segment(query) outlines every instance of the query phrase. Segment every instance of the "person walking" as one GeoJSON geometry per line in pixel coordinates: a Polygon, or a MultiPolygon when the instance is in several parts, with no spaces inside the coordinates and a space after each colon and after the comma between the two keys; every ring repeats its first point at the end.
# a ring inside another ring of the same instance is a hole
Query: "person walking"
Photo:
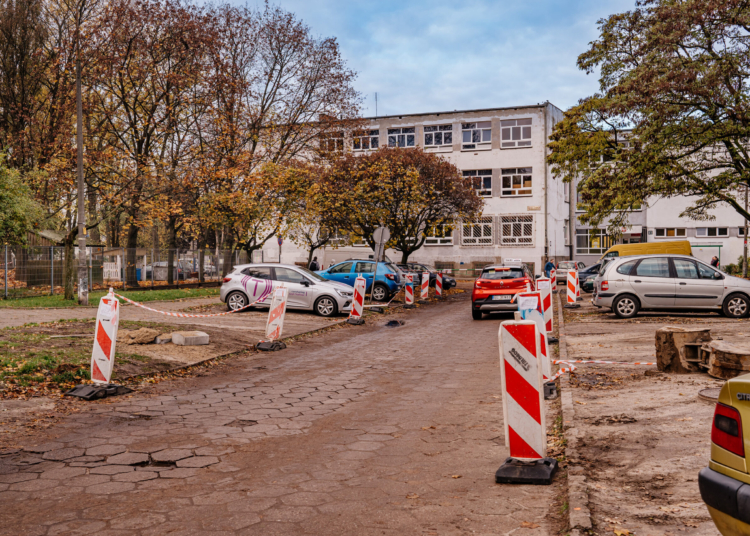
{"type": "Polygon", "coordinates": [[[312,271],[316,271],[320,270],[320,266],[317,260],[317,256],[315,256],[311,262],[308,268],[312,271]]]}
{"type": "Polygon", "coordinates": [[[710,263],[712,267],[718,268],[719,266],[719,259],[717,256],[713,256],[713,257],[710,263]]]}
{"type": "Polygon", "coordinates": [[[547,278],[549,278],[551,274],[551,270],[555,269],[555,265],[549,258],[546,263],[544,269],[547,278]]]}

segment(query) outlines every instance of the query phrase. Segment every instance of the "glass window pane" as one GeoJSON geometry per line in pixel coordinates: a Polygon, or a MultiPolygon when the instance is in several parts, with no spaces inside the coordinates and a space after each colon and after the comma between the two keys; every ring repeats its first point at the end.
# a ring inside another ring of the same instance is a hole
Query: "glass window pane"
{"type": "Polygon", "coordinates": [[[400,147],[404,147],[405,145],[405,139],[406,139],[405,135],[402,134],[397,136],[398,140],[398,146],[400,147]]]}
{"type": "Polygon", "coordinates": [[[666,229],[667,233],[666,236],[670,237],[674,237],[675,235],[675,230],[673,229],[666,229]]]}
{"type": "Polygon", "coordinates": [[[701,279],[715,279],[715,275],[717,272],[711,268],[701,263],[697,263],[699,273],[701,279]]]}
{"type": "Polygon", "coordinates": [[[244,274],[257,279],[261,279],[270,280],[271,276],[270,268],[266,267],[259,267],[255,268],[251,267],[244,270],[241,272],[244,274]]]}
{"type": "Polygon", "coordinates": [[[388,136],[388,143],[389,147],[396,147],[397,145],[397,136],[388,136]]]}
{"type": "Polygon", "coordinates": [[[502,179],[502,187],[505,188],[510,188],[511,186],[511,177],[509,176],[503,176],[502,179]]]}
{"type": "Polygon", "coordinates": [[[516,126],[516,120],[503,120],[500,122],[501,126],[502,127],[509,127],[516,126]]]}
{"type": "Polygon", "coordinates": [[[676,236],[681,237],[685,237],[686,235],[686,230],[684,229],[676,229],[675,237],[676,236]]]}
{"type": "Polygon", "coordinates": [[[355,269],[355,273],[360,273],[365,274],[370,273],[374,273],[374,269],[375,265],[373,262],[358,262],[355,269]]]}
{"type": "Polygon", "coordinates": [[[656,235],[654,236],[661,237],[665,236],[665,229],[658,229],[657,227],[656,231],[656,235]]]}
{"type": "Polygon", "coordinates": [[[415,127],[407,127],[409,128],[404,128],[402,129],[402,133],[407,134],[411,133],[415,133],[415,127]]]}
{"type": "Polygon", "coordinates": [[[713,237],[717,236],[717,229],[715,228],[708,228],[708,235],[709,237],[713,237]]]}
{"type": "Polygon", "coordinates": [[[512,130],[512,140],[520,140],[521,138],[521,128],[519,127],[513,127],[512,130]]]}
{"type": "Polygon", "coordinates": [[[408,134],[406,137],[406,145],[409,147],[413,147],[415,144],[415,135],[413,134],[408,134]]]}
{"type": "Polygon", "coordinates": [[[465,130],[469,130],[475,128],[475,124],[473,123],[464,123],[463,122],[462,127],[465,130]]]}
{"type": "MultiPolygon", "coordinates": [[[[504,175],[511,175],[516,173],[516,169],[512,168],[508,169],[503,169],[501,173],[504,175]]],[[[521,171],[522,173],[524,172],[522,171],[521,171]]]]}
{"type": "Polygon", "coordinates": [[[523,174],[530,174],[532,173],[532,169],[531,167],[528,167],[524,168],[519,168],[517,172],[523,174]]]}
{"type": "Polygon", "coordinates": [[[370,136],[378,136],[379,134],[379,130],[370,130],[369,133],[370,136]]]}
{"type": "Polygon", "coordinates": [[[399,134],[401,133],[401,129],[397,128],[391,128],[393,129],[388,129],[388,134],[399,134]]]}
{"type": "Polygon", "coordinates": [[[445,132],[443,136],[443,143],[447,145],[450,144],[452,144],[452,133],[450,132],[445,132]]]}
{"type": "Polygon", "coordinates": [[[645,277],[669,278],[670,276],[668,262],[666,258],[648,258],[643,260],[642,260],[636,269],[635,275],[645,277]]]}
{"type": "Polygon", "coordinates": [[[696,235],[699,236],[706,236],[707,232],[707,228],[696,228],[696,235]]]}
{"type": "Polygon", "coordinates": [[[531,127],[523,127],[522,131],[522,135],[523,139],[530,139],[531,137],[531,127]]]}
{"type": "Polygon", "coordinates": [[[362,139],[362,149],[369,149],[369,140],[371,139],[366,137],[362,139]]]}
{"type": "Polygon", "coordinates": [[[462,134],[463,143],[471,143],[472,135],[472,131],[464,131],[462,134]]]}
{"type": "Polygon", "coordinates": [[[425,126],[424,129],[425,132],[433,132],[437,131],[437,126],[425,126]]]}
{"type": "Polygon", "coordinates": [[[438,132],[434,134],[434,144],[437,145],[442,145],[442,133],[440,132],[438,132]]]}
{"type": "Polygon", "coordinates": [[[530,118],[526,119],[521,119],[517,120],[517,125],[520,126],[530,126],[532,123],[532,119],[530,118]]]}
{"type": "Polygon", "coordinates": [[[439,128],[440,131],[452,131],[452,125],[441,125],[439,128]]]}
{"type": "Polygon", "coordinates": [[[486,130],[482,130],[482,140],[483,142],[487,142],[491,141],[491,130],[487,129],[486,130]]]}
{"type": "Polygon", "coordinates": [[[678,278],[691,279],[699,279],[698,271],[695,264],[689,261],[682,259],[674,259],[674,264],[676,272],[678,278]]]}
{"type": "Polygon", "coordinates": [[[483,180],[483,185],[485,189],[491,189],[491,177],[484,177],[483,180]]]}
{"type": "Polygon", "coordinates": [[[431,133],[426,133],[425,136],[425,145],[433,145],[433,134],[431,133]]]}
{"type": "Polygon", "coordinates": [[[359,138],[355,138],[353,144],[354,149],[357,150],[361,148],[361,142],[359,138]]]}
{"type": "Polygon", "coordinates": [[[726,228],[718,228],[717,231],[717,235],[720,236],[727,236],[728,234],[728,229],[726,228]]]}
{"type": "Polygon", "coordinates": [[[377,149],[379,146],[379,138],[377,137],[372,137],[370,140],[370,145],[372,149],[377,149]]]}
{"type": "Polygon", "coordinates": [[[302,274],[287,268],[283,268],[275,267],[275,280],[284,282],[297,283],[307,280],[302,274]]]}
{"type": "Polygon", "coordinates": [[[480,136],[480,131],[478,130],[473,130],[472,133],[472,143],[477,143],[481,141],[480,136]]]}
{"type": "Polygon", "coordinates": [[[511,178],[513,178],[513,187],[516,188],[520,188],[521,186],[521,176],[519,175],[515,175],[511,178]]]}
{"type": "Polygon", "coordinates": [[[509,128],[505,128],[501,129],[502,136],[502,140],[510,140],[511,134],[511,129],[509,128]]]}
{"type": "Polygon", "coordinates": [[[353,263],[351,262],[344,262],[330,269],[330,273],[347,273],[351,272],[351,270],[353,263]]]}
{"type": "Polygon", "coordinates": [[[532,180],[531,176],[523,176],[523,186],[524,188],[528,188],[532,187],[532,180]]]}

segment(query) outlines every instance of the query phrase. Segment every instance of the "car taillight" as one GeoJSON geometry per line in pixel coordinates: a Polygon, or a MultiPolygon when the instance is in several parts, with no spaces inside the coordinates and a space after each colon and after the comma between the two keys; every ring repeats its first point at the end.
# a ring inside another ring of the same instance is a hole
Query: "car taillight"
{"type": "Polygon", "coordinates": [[[608,281],[602,281],[601,284],[601,290],[604,291],[609,290],[608,281]]]}
{"type": "Polygon", "coordinates": [[[395,274],[390,273],[386,273],[385,276],[387,279],[391,280],[395,280],[395,274]]]}
{"type": "Polygon", "coordinates": [[[725,405],[717,402],[714,416],[711,434],[711,441],[718,446],[741,457],[745,456],[744,449],[741,419],[739,412],[734,408],[725,405]]]}
{"type": "Polygon", "coordinates": [[[482,285],[481,280],[476,280],[474,286],[474,288],[479,289],[483,288],[482,287],[482,285]]]}
{"type": "Polygon", "coordinates": [[[228,276],[223,278],[223,283],[227,283],[231,281],[231,276],[228,276]]]}

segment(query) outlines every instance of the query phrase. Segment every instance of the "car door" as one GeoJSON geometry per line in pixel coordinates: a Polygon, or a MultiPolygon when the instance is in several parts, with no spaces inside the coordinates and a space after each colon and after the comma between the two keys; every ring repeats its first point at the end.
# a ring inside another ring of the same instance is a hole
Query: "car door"
{"type": "Polygon", "coordinates": [[[354,285],[354,279],[360,275],[365,278],[366,282],[366,292],[371,290],[375,273],[375,263],[371,262],[361,261],[356,263],[354,270],[354,278],[351,284],[354,285]]]}
{"type": "Polygon", "coordinates": [[[353,286],[354,282],[352,276],[352,270],[354,263],[352,262],[343,262],[328,269],[328,273],[325,277],[331,280],[353,286]]]}
{"type": "Polygon", "coordinates": [[[715,270],[699,262],[688,259],[672,259],[677,277],[676,297],[676,307],[709,307],[714,308],[721,304],[724,291],[724,285],[723,276],[715,270]],[[721,277],[716,278],[717,274],[721,277]]]}
{"type": "Polygon", "coordinates": [[[290,268],[278,267],[274,267],[274,280],[285,285],[288,289],[288,297],[287,306],[293,308],[307,308],[311,307],[312,290],[309,279],[297,271],[290,268]]]}
{"type": "MultiPolygon", "coordinates": [[[[268,280],[272,280],[272,272],[270,267],[260,266],[262,267],[249,267],[242,270],[241,273],[256,279],[268,280]]],[[[256,284],[251,288],[246,288],[251,302],[254,300],[254,296],[260,295],[260,292],[256,284]]],[[[267,295],[258,305],[263,305],[270,306],[271,298],[271,291],[267,295]]],[[[261,282],[261,289],[263,284],[261,282]]]]}
{"type": "Polygon", "coordinates": [[[631,272],[629,278],[630,284],[644,307],[674,307],[675,302],[676,282],[671,273],[669,259],[665,257],[649,257],[641,260],[631,272]]]}

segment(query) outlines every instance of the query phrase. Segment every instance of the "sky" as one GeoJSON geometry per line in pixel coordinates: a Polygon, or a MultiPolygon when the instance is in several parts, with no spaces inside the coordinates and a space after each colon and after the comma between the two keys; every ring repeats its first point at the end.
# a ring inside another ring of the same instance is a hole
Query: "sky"
{"type": "MultiPolygon", "coordinates": [[[[548,101],[564,110],[598,90],[597,74],[588,75],[576,67],[576,59],[598,35],[597,21],[609,15],[633,9],[634,0],[524,0],[518,1],[500,0],[270,0],[275,4],[295,13],[309,26],[313,34],[322,37],[336,37],[348,66],[359,74],[353,86],[363,95],[363,116],[375,116],[375,92],[379,93],[377,115],[447,111],[535,104],[548,101]]],[[[261,4],[260,0],[249,0],[248,4],[261,4]]]]}

